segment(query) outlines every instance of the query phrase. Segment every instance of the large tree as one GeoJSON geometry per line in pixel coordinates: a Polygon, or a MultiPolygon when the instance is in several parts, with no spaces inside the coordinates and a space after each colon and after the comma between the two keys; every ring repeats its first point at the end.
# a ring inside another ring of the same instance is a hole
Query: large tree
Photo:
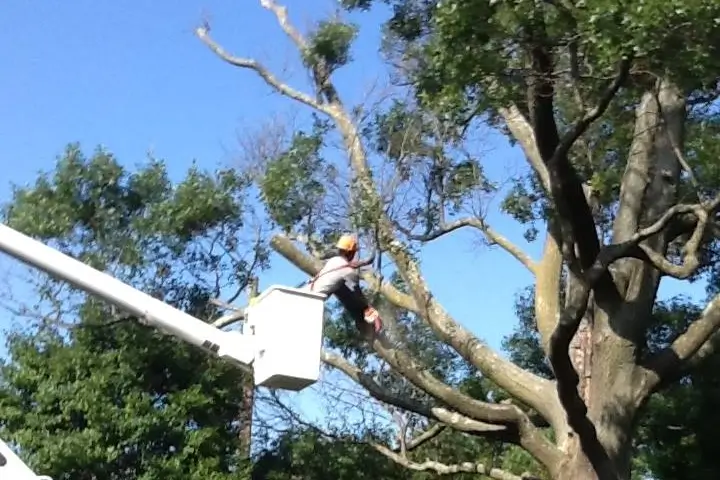
{"type": "MultiPolygon", "coordinates": [[[[720,297],[712,297],[690,325],[659,352],[646,347],[660,280],[668,276],[686,280],[701,275],[713,258],[717,195],[715,116],[706,107],[717,91],[720,4],[707,0],[690,3],[678,1],[609,2],[523,1],[504,2],[395,0],[384,38],[397,76],[412,94],[386,103],[376,116],[345,103],[332,75],[351,60],[351,45],[357,29],[337,16],[304,33],[294,26],[285,7],[270,0],[260,0],[295,46],[313,82],[311,94],[284,83],[257,60],[230,55],[212,39],[207,25],[197,29],[198,38],[227,63],[258,74],[273,90],[312,110],[318,117],[317,129],[294,136],[288,149],[263,164],[257,179],[269,214],[284,234],[273,237],[273,247],[309,275],[319,270],[317,246],[340,229],[355,229],[402,280],[402,289],[378,268],[363,273],[370,287],[394,308],[422,321],[473,370],[479,371],[512,398],[503,402],[464,391],[418,360],[399,334],[392,345],[375,340],[371,352],[422,395],[394,395],[379,376],[365,375],[364,367],[328,350],[323,359],[355,380],[377,399],[470,434],[521,446],[555,479],[629,478],[633,425],[649,398],[714,352],[713,337],[720,323],[720,297]],[[548,380],[503,358],[448,313],[432,294],[416,254],[420,246],[462,228],[474,229],[522,263],[535,278],[535,327],[555,378],[548,380]],[[511,190],[503,209],[529,226],[528,239],[538,236],[545,242],[541,258],[533,258],[486,223],[481,199],[495,187],[484,178],[481,160],[467,153],[465,139],[481,122],[495,128],[521,147],[530,170],[511,190]],[[348,162],[331,162],[320,152],[330,139],[338,139],[348,162]],[[292,240],[305,240],[306,252],[292,240]]],[[[497,478],[516,478],[473,461],[450,465],[434,461],[423,462],[387,449],[388,455],[412,469],[478,472],[497,478]]],[[[348,7],[368,9],[373,1],[347,1],[348,7]]]]}

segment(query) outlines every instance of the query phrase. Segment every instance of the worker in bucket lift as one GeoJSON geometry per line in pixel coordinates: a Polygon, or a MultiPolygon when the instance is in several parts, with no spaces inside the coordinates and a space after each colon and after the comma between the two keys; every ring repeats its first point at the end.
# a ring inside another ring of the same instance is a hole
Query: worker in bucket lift
{"type": "Polygon", "coordinates": [[[313,292],[329,296],[335,293],[344,285],[356,295],[362,297],[362,303],[366,305],[362,313],[365,322],[373,326],[374,331],[377,335],[383,327],[379,314],[375,308],[369,306],[359,287],[360,276],[358,270],[359,266],[354,260],[358,250],[357,240],[352,235],[342,235],[336,244],[337,254],[328,259],[323,267],[307,286],[313,292]]]}

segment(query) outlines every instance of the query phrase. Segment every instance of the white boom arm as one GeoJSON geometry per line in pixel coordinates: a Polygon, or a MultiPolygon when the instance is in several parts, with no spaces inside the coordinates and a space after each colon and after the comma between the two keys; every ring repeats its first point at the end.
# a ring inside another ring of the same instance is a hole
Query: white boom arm
{"type": "MultiPolygon", "coordinates": [[[[315,383],[319,379],[325,296],[301,289],[278,286],[269,287],[246,312],[245,319],[251,327],[247,333],[223,331],[204,321],[193,317],[114,278],[0,223],[0,250],[29,265],[38,268],[136,316],[141,322],[186,341],[253,373],[255,384],[269,388],[299,391],[315,383]]],[[[40,480],[49,478],[36,476],[4,442],[0,439],[0,480],[40,480]]]]}
{"type": "Polygon", "coordinates": [[[0,440],[0,478],[11,480],[51,480],[51,478],[46,476],[38,476],[13,452],[7,444],[0,440]]]}
{"type": "Polygon", "coordinates": [[[246,368],[252,363],[254,354],[250,344],[249,336],[236,332],[223,331],[202,320],[193,317],[118,280],[19,232],[0,223],[0,250],[29,265],[40,269],[56,277],[66,281],[87,292],[101,298],[134,315],[142,322],[171,334],[221,357],[226,358],[246,368]]]}
{"type": "MultiPolygon", "coordinates": [[[[216,355],[230,360],[238,365],[247,369],[253,361],[254,354],[250,336],[235,332],[222,331],[203,321],[193,317],[129,286],[118,280],[8,227],[0,223],[0,250],[30,265],[71,283],[81,289],[104,299],[120,308],[137,316],[142,322],[167,332],[216,355]]],[[[37,475],[0,439],[0,479],[15,480],[41,480],[50,478],[37,475]]]]}

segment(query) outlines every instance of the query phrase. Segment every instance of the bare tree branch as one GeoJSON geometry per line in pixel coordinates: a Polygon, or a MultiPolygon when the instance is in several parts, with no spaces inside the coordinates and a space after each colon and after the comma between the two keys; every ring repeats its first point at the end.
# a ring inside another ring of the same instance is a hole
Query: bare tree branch
{"type": "Polygon", "coordinates": [[[573,124],[563,137],[555,150],[551,163],[565,157],[568,153],[577,139],[585,133],[592,123],[599,119],[605,112],[616,95],[627,79],[629,74],[632,63],[632,56],[625,56],[620,62],[618,73],[602,94],[597,104],[592,108],[586,112],[584,116],[573,124]]]}
{"type": "Polygon", "coordinates": [[[363,371],[338,355],[323,350],[322,358],[325,363],[341,371],[359,385],[366,389],[373,397],[380,401],[420,415],[429,419],[435,420],[460,431],[477,434],[481,433],[502,432],[506,430],[504,426],[491,424],[474,420],[465,416],[442,407],[426,405],[408,398],[395,395],[389,392],[363,371]]]}
{"type": "Polygon", "coordinates": [[[418,306],[422,308],[421,315],[440,339],[449,345],[467,361],[478,369],[521,402],[532,407],[547,419],[551,418],[557,401],[552,392],[552,383],[521,368],[500,356],[491,348],[453,319],[435,299],[426,284],[416,263],[402,245],[398,242],[392,242],[390,250],[396,265],[412,289],[418,306]]]}
{"type": "Polygon", "coordinates": [[[406,443],[406,451],[409,452],[421,446],[427,442],[435,438],[439,435],[444,431],[445,431],[447,426],[445,424],[437,423],[420,434],[416,436],[406,443]]]}
{"type": "Polygon", "coordinates": [[[653,391],[659,386],[665,385],[683,372],[687,371],[688,363],[692,361],[698,363],[716,350],[715,338],[720,328],[720,293],[710,301],[703,311],[700,317],[691,324],[684,333],[677,337],[672,344],[649,358],[643,365],[648,371],[648,379],[644,389],[647,394],[653,391]]]}
{"type": "Polygon", "coordinates": [[[537,328],[544,352],[548,355],[550,338],[560,317],[560,293],[563,261],[561,249],[556,235],[550,225],[547,230],[545,244],[542,257],[536,267],[535,300],[534,305],[537,328]]]}
{"type": "Polygon", "coordinates": [[[527,474],[519,476],[500,469],[488,467],[483,464],[479,463],[466,462],[458,464],[449,465],[426,459],[423,463],[415,462],[402,455],[397,453],[383,445],[375,443],[370,444],[375,450],[402,466],[410,470],[417,471],[425,471],[432,472],[439,475],[449,475],[461,473],[474,473],[487,476],[492,479],[499,480],[532,480],[536,478],[527,474]]]}
{"type": "Polygon", "coordinates": [[[475,217],[469,217],[454,221],[448,224],[439,225],[436,230],[426,234],[415,234],[399,225],[395,227],[410,239],[423,242],[430,242],[440,237],[465,227],[471,227],[481,231],[492,244],[498,245],[524,265],[530,272],[535,273],[536,265],[535,261],[520,248],[508,239],[491,228],[481,219],[475,217]]]}
{"type": "Polygon", "coordinates": [[[686,278],[694,273],[699,266],[698,252],[705,237],[709,216],[720,208],[720,193],[714,199],[696,204],[677,204],[665,211],[665,213],[651,225],[636,232],[625,241],[620,243],[615,243],[605,246],[598,255],[592,267],[586,271],[585,280],[592,283],[614,262],[626,256],[630,256],[648,261],[665,274],[677,278],[686,278]],[[672,263],[663,256],[642,243],[670,226],[671,222],[678,216],[690,214],[696,219],[693,232],[690,238],[683,247],[684,252],[682,265],[677,265],[672,263]]]}
{"type": "Polygon", "coordinates": [[[196,36],[212,51],[220,58],[224,61],[236,67],[248,69],[253,71],[258,75],[272,88],[279,93],[314,109],[327,114],[327,108],[311,96],[289,86],[285,83],[279,80],[265,67],[255,59],[240,57],[235,56],[229,53],[209,36],[210,27],[207,24],[196,28],[196,36]]]}
{"type": "Polygon", "coordinates": [[[708,358],[716,353],[720,344],[720,331],[717,331],[705,341],[699,349],[692,356],[688,357],[685,363],[685,368],[676,371],[675,375],[665,375],[662,383],[666,384],[670,381],[674,380],[678,376],[695,368],[702,364],[708,358]]]}
{"type": "Polygon", "coordinates": [[[307,44],[305,40],[298,30],[293,26],[289,19],[287,7],[278,4],[271,0],[259,0],[262,7],[272,12],[276,17],[278,23],[287,36],[291,39],[298,49],[302,52],[307,48],[307,44]]]}
{"type": "Polygon", "coordinates": [[[550,195],[551,191],[550,178],[549,173],[540,153],[533,129],[527,119],[522,113],[517,106],[513,105],[499,110],[505,122],[513,137],[517,140],[524,152],[526,159],[537,175],[546,194],[550,195]]]}

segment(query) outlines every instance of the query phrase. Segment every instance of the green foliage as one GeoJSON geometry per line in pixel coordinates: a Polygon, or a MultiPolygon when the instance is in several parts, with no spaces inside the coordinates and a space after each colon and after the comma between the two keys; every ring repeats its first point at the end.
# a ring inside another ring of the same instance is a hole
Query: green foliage
{"type": "Polygon", "coordinates": [[[434,230],[441,219],[450,220],[462,213],[476,209],[486,195],[494,193],[498,188],[486,176],[480,160],[463,148],[461,129],[441,115],[408,102],[394,100],[386,109],[376,112],[363,130],[365,143],[370,151],[380,157],[384,167],[377,170],[386,172],[388,167],[392,168],[394,194],[382,208],[394,211],[396,219],[408,230],[418,229],[421,234],[434,230]]]}
{"type": "MultiPolygon", "coordinates": [[[[632,54],[634,60],[631,78],[602,119],[591,127],[569,154],[582,179],[593,188],[593,210],[602,235],[608,236],[619,191],[619,180],[632,136],[633,112],[641,91],[654,82],[658,75],[664,75],[673,80],[693,99],[716,91],[720,38],[720,4],[711,0],[703,0],[690,5],[680,0],[668,2],[652,0],[624,4],[605,0],[584,1],[579,3],[515,1],[504,2],[385,0],[392,9],[392,16],[387,23],[386,50],[404,66],[400,74],[412,88],[422,106],[440,112],[466,128],[473,120],[491,123],[507,134],[506,127],[497,115],[497,109],[512,102],[528,115],[533,107],[528,101],[527,88],[537,76],[531,61],[532,47],[539,44],[553,62],[555,119],[561,132],[595,103],[617,71],[619,59],[632,54]]],[[[552,214],[536,181],[530,174],[515,179],[502,208],[527,226],[526,238],[533,241],[536,236],[535,222],[547,219],[552,214]]],[[[701,133],[699,143],[688,139],[687,144],[703,149],[706,142],[715,143],[709,133],[692,132],[695,124],[708,128],[708,121],[692,115],[687,130],[689,137],[701,133]]],[[[706,168],[697,167],[702,189],[712,189],[717,177],[706,168]]],[[[371,2],[345,2],[348,9],[368,9],[371,2]]]]}
{"type": "MultiPolygon", "coordinates": [[[[720,449],[713,440],[720,420],[716,407],[720,399],[720,359],[714,355],[688,375],[650,399],[638,427],[635,444],[638,454],[637,462],[642,472],[658,478],[686,478],[710,479],[715,477],[720,466],[720,449]]],[[[655,310],[655,326],[648,340],[648,351],[656,351],[667,345],[701,313],[701,308],[681,296],[658,305],[655,310]]]]}
{"type": "MultiPolygon", "coordinates": [[[[53,172],[40,174],[34,185],[29,188],[14,187],[12,202],[4,208],[4,220],[12,227],[54,245],[67,253],[74,254],[98,268],[120,267],[122,275],[129,279],[165,263],[163,257],[185,257],[182,261],[186,266],[202,266],[205,272],[212,270],[231,276],[240,283],[244,283],[243,273],[248,264],[243,260],[236,262],[218,252],[237,250],[240,238],[232,233],[243,231],[248,181],[233,170],[224,170],[211,174],[192,167],[185,178],[175,186],[171,183],[166,166],[156,159],[137,172],[129,172],[109,153],[99,149],[88,159],[77,145],[69,145],[53,172]],[[216,244],[211,255],[201,254],[215,233],[223,242],[216,244]]],[[[258,261],[265,261],[267,252],[257,248],[258,261]]]]}
{"type": "MultiPolygon", "coordinates": [[[[717,70],[718,21],[720,6],[711,0],[698,1],[690,5],[679,0],[670,2],[654,1],[626,4],[603,0],[586,1],[572,5],[554,2],[540,3],[522,0],[510,2],[475,2],[468,0],[443,2],[431,1],[390,0],[394,13],[388,27],[407,54],[416,61],[413,77],[423,98],[466,111],[476,105],[497,106],[510,99],[522,104],[523,80],[527,67],[523,54],[532,42],[539,41],[552,52],[561,68],[567,63],[568,46],[578,46],[583,92],[591,96],[596,94],[604,82],[599,78],[612,75],[622,55],[634,55],[644,70],[651,72],[669,72],[688,90],[712,88],[713,72],[717,70]],[[693,25],[691,40],[685,36],[686,25],[693,25]],[[465,106],[462,102],[469,99],[473,104],[465,106]]],[[[367,7],[362,4],[349,7],[367,7]]]]}
{"type": "MultiPolygon", "coordinates": [[[[242,372],[196,348],[128,319],[123,320],[103,302],[83,295],[70,298],[61,294],[52,280],[42,276],[33,287],[42,300],[29,311],[55,320],[42,322],[33,332],[12,334],[8,345],[10,360],[0,371],[0,437],[21,446],[24,456],[39,471],[59,480],[91,476],[98,479],[146,480],[168,478],[229,480],[247,478],[246,452],[239,451],[239,415],[245,380],[242,372]]],[[[231,170],[211,174],[192,168],[181,182],[171,184],[165,165],[157,160],[133,173],[127,171],[112,155],[99,149],[87,159],[76,144],[68,148],[53,172],[42,174],[32,187],[15,189],[12,203],[6,209],[6,220],[13,226],[105,269],[200,319],[215,314],[207,300],[236,289],[250,276],[252,267],[265,264],[265,251],[257,245],[242,243],[247,182],[231,170]]]]}
{"type": "Polygon", "coordinates": [[[411,479],[410,473],[374,450],[370,445],[348,436],[329,439],[312,430],[300,430],[285,434],[267,448],[260,454],[251,478],[259,480],[290,480],[296,478],[305,478],[317,480],[365,480],[386,479],[390,480],[411,479]]]}
{"type": "Polygon", "coordinates": [[[238,428],[235,424],[243,382],[239,371],[191,347],[133,323],[124,323],[109,327],[100,327],[109,313],[105,308],[86,308],[82,318],[83,324],[95,326],[80,329],[67,340],[50,331],[28,336],[13,335],[9,343],[9,352],[12,363],[3,367],[0,393],[1,431],[4,439],[21,445],[25,456],[37,471],[59,480],[70,480],[82,475],[93,475],[97,478],[150,480],[156,478],[241,479],[233,470],[245,467],[242,452],[237,451],[238,428]]]}
{"type": "Polygon", "coordinates": [[[308,38],[308,47],[303,53],[303,58],[304,64],[308,67],[315,66],[321,64],[330,73],[351,61],[351,56],[350,51],[352,43],[357,35],[357,27],[354,25],[335,20],[325,20],[320,22],[316,28],[308,38]]]}
{"type": "Polygon", "coordinates": [[[305,233],[309,234],[312,228],[312,220],[322,216],[328,185],[337,175],[336,169],[323,158],[322,153],[327,127],[321,123],[317,123],[311,133],[299,132],[294,135],[288,147],[278,156],[268,161],[259,184],[264,205],[273,221],[286,232],[300,226],[301,222],[307,221],[305,233]]]}

